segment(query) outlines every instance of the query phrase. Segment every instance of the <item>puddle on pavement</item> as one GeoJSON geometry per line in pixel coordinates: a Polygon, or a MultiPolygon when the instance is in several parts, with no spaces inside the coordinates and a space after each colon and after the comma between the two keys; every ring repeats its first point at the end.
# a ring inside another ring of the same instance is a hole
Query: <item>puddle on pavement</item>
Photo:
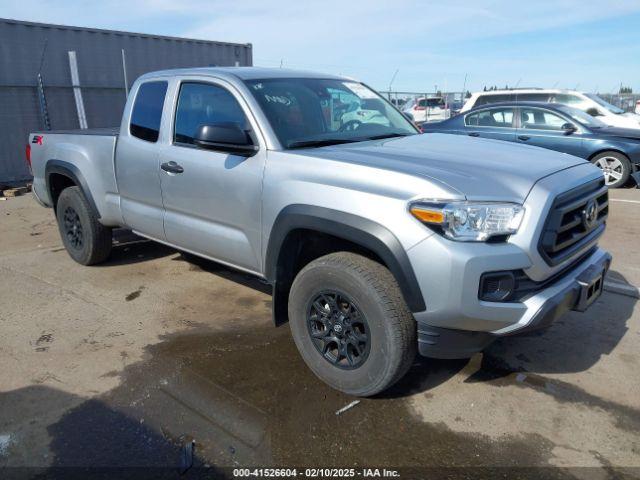
{"type": "MultiPolygon", "coordinates": [[[[176,464],[181,444],[195,438],[196,465],[377,466],[406,466],[545,465],[554,445],[539,436],[523,435],[495,441],[479,435],[453,433],[442,424],[428,424],[418,419],[408,410],[406,396],[448,379],[464,367],[465,362],[438,362],[418,360],[406,378],[380,398],[366,399],[337,417],[335,412],[355,400],[324,386],[306,367],[296,351],[287,326],[275,328],[263,323],[259,327],[212,333],[204,329],[193,329],[187,333],[168,337],[162,342],[148,348],[148,359],[126,369],[119,387],[99,399],[104,411],[101,415],[95,399],[70,411],[49,429],[58,464],[80,461],[90,464],[176,464]],[[103,429],[102,422],[107,422],[107,435],[95,435],[103,429]],[[78,459],[69,453],[78,451],[78,459]]],[[[546,469],[542,476],[556,477],[562,473],[546,469]]]]}

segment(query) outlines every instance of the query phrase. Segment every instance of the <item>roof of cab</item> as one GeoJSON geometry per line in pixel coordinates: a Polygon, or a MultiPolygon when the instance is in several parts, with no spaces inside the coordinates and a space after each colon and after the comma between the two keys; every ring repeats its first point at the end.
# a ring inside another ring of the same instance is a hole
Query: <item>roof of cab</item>
{"type": "Polygon", "coordinates": [[[243,80],[269,79],[272,78],[315,78],[345,80],[352,80],[346,77],[314,72],[298,70],[278,68],[248,67],[203,67],[201,68],[189,68],[164,70],[152,72],[142,75],[139,79],[145,79],[169,76],[188,76],[193,75],[219,77],[227,78],[232,77],[243,80]]]}

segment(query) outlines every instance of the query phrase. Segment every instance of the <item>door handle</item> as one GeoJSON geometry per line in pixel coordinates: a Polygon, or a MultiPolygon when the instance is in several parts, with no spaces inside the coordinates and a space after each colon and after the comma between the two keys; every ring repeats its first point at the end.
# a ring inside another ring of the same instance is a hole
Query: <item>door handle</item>
{"type": "Polygon", "coordinates": [[[475,137],[479,137],[480,134],[476,132],[472,132],[467,134],[469,135],[467,136],[475,137]]]}
{"type": "Polygon", "coordinates": [[[531,136],[522,135],[518,136],[518,139],[522,141],[527,141],[531,138],[529,137],[531,136]]]}
{"type": "Polygon", "coordinates": [[[161,169],[169,173],[178,174],[182,173],[184,172],[184,168],[180,165],[173,161],[172,161],[161,164],[161,169]]]}

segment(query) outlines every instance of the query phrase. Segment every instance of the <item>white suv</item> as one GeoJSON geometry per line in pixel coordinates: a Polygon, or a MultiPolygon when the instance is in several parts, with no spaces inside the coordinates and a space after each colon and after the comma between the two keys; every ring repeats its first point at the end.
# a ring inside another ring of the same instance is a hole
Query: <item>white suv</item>
{"type": "Polygon", "coordinates": [[[622,109],[610,104],[595,94],[578,92],[570,90],[548,89],[513,89],[509,90],[499,90],[479,92],[472,94],[463,107],[461,113],[476,107],[488,104],[509,101],[536,101],[565,104],[584,111],[611,126],[625,128],[640,129],[640,115],[632,113],[625,113],[622,109]]]}
{"type": "Polygon", "coordinates": [[[402,111],[411,115],[415,123],[420,123],[447,120],[450,116],[450,110],[447,106],[443,98],[439,97],[418,97],[409,101],[402,107],[402,111]]]}

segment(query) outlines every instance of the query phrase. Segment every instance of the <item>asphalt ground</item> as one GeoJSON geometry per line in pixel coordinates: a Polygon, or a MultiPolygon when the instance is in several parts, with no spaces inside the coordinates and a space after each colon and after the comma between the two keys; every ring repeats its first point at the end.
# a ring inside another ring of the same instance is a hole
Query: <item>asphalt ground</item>
{"type": "Polygon", "coordinates": [[[108,478],[127,472],[177,475],[193,462],[185,477],[199,473],[232,475],[226,467],[252,466],[365,467],[405,467],[404,477],[425,476],[436,468],[473,477],[482,474],[504,477],[517,467],[518,475],[533,478],[640,478],[640,313],[635,285],[640,285],[640,189],[612,190],[608,230],[600,243],[615,257],[605,293],[585,314],[569,313],[544,332],[499,340],[486,351],[462,362],[418,358],[406,378],[382,396],[362,400],[337,416],[336,412],[355,400],[325,386],[304,365],[295,348],[287,326],[272,327],[270,288],[259,280],[119,231],[111,260],[101,266],[83,267],[74,263],[62,248],[52,211],[39,207],[29,195],[0,201],[0,465],[0,475],[51,476],[65,478],[84,467],[104,467],[108,478]]]}

